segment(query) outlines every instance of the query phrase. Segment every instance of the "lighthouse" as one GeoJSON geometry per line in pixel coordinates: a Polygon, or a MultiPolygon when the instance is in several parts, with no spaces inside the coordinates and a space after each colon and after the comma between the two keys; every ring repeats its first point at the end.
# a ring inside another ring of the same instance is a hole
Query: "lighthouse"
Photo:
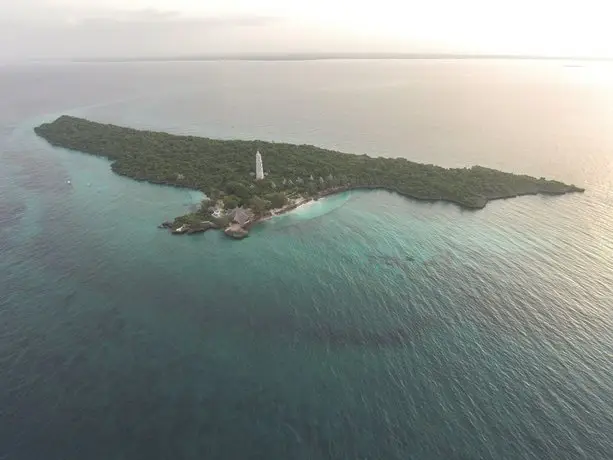
{"type": "Polygon", "coordinates": [[[257,151],[256,154],[256,180],[262,180],[264,179],[264,175],[262,157],[259,151],[257,151]]]}

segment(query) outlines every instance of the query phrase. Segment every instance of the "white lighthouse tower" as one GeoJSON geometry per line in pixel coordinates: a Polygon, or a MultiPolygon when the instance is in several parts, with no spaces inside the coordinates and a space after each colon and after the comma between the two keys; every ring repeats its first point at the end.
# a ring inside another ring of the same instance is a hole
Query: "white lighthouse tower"
{"type": "Polygon", "coordinates": [[[259,151],[259,149],[256,153],[256,180],[262,180],[264,179],[264,175],[262,157],[259,151]]]}

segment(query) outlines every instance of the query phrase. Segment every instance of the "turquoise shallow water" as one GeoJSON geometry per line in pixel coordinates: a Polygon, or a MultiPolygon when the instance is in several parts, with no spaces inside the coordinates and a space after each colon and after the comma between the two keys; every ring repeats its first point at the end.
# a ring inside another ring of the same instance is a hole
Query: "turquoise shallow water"
{"type": "Polygon", "coordinates": [[[256,458],[491,459],[604,459],[613,458],[613,376],[609,367],[613,351],[613,236],[612,154],[613,89],[608,66],[595,65],[580,72],[549,63],[415,62],[125,64],[7,67],[0,72],[0,95],[7,103],[0,116],[0,459],[256,458]],[[515,171],[552,176],[589,188],[583,196],[529,197],[492,203],[480,212],[469,212],[452,205],[414,202],[386,192],[356,192],[330,197],[264,223],[240,244],[214,232],[179,239],[155,228],[158,223],[184,211],[202,198],[198,193],[143,184],[113,175],[105,160],[52,148],[33,135],[32,126],[65,112],[135,126],[222,137],[260,138],[311,143],[355,152],[384,153],[450,165],[479,163],[515,171]]]}

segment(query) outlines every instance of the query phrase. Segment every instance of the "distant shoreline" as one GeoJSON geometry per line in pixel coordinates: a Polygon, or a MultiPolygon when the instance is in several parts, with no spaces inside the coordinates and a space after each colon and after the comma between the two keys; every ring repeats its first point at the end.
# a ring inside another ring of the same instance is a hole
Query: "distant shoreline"
{"type": "Polygon", "coordinates": [[[64,61],[76,63],[167,62],[195,62],[218,61],[310,61],[333,60],[533,60],[556,61],[580,61],[585,62],[596,61],[609,62],[613,61],[613,57],[555,56],[527,55],[492,54],[467,54],[445,53],[252,53],[250,54],[218,54],[128,57],[72,58],[64,61]]]}

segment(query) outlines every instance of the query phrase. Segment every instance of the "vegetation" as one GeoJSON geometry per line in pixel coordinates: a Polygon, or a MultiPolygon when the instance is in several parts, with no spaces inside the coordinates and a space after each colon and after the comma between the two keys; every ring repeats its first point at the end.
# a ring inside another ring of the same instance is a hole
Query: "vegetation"
{"type": "Polygon", "coordinates": [[[321,195],[352,188],[384,188],[416,199],[449,201],[468,208],[483,208],[489,200],[537,193],[560,194],[584,190],[555,181],[508,173],[482,167],[448,169],[434,165],[415,163],[402,158],[386,158],[347,154],[306,145],[235,140],[220,140],[137,130],[63,116],[55,121],[35,128],[36,133],[53,145],[109,158],[116,173],[138,180],[202,190],[210,199],[199,212],[180,218],[186,222],[203,218],[210,204],[222,199],[226,209],[242,206],[251,207],[256,215],[284,205],[288,197],[321,195]],[[258,148],[262,152],[266,179],[254,181],[255,153],[258,148]]]}
{"type": "Polygon", "coordinates": [[[287,204],[287,198],[285,194],[280,192],[276,192],[278,193],[274,193],[266,195],[264,198],[270,202],[273,208],[282,208],[283,206],[287,204]]]}

